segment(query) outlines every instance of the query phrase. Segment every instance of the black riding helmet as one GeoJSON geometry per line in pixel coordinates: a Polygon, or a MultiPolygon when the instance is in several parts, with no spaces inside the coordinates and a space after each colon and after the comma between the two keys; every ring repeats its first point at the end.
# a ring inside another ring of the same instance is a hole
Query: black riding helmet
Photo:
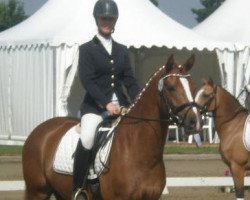
{"type": "Polygon", "coordinates": [[[97,17],[111,17],[118,18],[118,8],[116,3],[112,0],[98,0],[95,5],[94,8],[93,14],[96,20],[97,17]]]}

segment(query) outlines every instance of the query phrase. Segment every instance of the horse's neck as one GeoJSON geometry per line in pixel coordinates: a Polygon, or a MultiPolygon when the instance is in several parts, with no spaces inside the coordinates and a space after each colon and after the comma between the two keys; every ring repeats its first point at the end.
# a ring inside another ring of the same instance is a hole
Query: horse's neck
{"type": "Polygon", "coordinates": [[[143,118],[161,119],[160,118],[160,110],[159,103],[160,93],[158,89],[158,86],[159,80],[162,75],[164,69],[160,68],[150,79],[143,89],[141,91],[134,103],[132,104],[130,114],[135,116],[139,116],[143,118]]]}
{"type": "Polygon", "coordinates": [[[131,145],[131,141],[135,146],[141,146],[142,149],[147,148],[151,148],[153,152],[158,152],[154,155],[159,154],[159,157],[162,156],[162,152],[165,141],[167,129],[167,123],[161,121],[161,113],[159,103],[160,98],[158,88],[158,79],[151,81],[148,86],[144,88],[137,98],[134,104],[130,109],[128,116],[132,116],[126,119],[130,121],[127,126],[128,126],[127,130],[131,129],[131,132],[125,130],[127,136],[123,136],[123,142],[128,141],[131,145]],[[135,117],[135,119],[132,118],[135,117]]]}
{"type": "Polygon", "coordinates": [[[233,121],[236,115],[244,109],[240,103],[239,103],[235,97],[234,97],[224,89],[219,87],[216,95],[216,103],[215,101],[216,108],[214,112],[215,121],[215,125],[217,129],[222,129],[223,124],[225,126],[233,121]]]}

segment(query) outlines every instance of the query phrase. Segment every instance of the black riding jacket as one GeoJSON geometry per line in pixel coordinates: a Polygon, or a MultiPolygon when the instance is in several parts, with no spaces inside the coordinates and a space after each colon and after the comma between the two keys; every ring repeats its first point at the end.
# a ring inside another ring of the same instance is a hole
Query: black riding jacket
{"type": "Polygon", "coordinates": [[[96,36],[92,40],[80,46],[79,51],[79,75],[81,82],[83,86],[87,92],[81,105],[81,114],[89,113],[93,113],[100,114],[106,110],[106,105],[111,102],[112,94],[115,93],[121,106],[128,106],[135,98],[139,91],[138,85],[133,73],[131,66],[127,48],[125,46],[118,43],[112,40],[112,51],[111,55],[109,54],[96,36]],[[125,93],[124,88],[126,88],[126,92],[125,93]]]}

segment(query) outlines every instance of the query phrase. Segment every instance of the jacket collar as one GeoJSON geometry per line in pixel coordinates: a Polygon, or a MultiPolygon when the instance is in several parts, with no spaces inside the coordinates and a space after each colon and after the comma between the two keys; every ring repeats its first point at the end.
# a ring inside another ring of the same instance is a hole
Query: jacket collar
{"type": "MultiPolygon", "coordinates": [[[[95,46],[101,50],[102,53],[103,51],[103,53],[108,55],[109,56],[110,56],[108,52],[107,52],[105,48],[102,44],[100,40],[99,40],[97,36],[94,36],[94,38],[92,40],[95,46]]],[[[113,56],[117,54],[117,44],[112,38],[112,47],[111,56],[113,56]]]]}

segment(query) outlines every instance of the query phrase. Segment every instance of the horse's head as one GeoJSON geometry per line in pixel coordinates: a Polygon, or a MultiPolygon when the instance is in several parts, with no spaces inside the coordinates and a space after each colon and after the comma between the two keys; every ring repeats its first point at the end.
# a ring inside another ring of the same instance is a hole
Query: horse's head
{"type": "Polygon", "coordinates": [[[195,101],[200,108],[201,109],[201,113],[203,114],[207,112],[212,112],[215,110],[216,106],[216,94],[217,88],[215,84],[214,84],[212,79],[206,80],[205,78],[203,81],[203,85],[199,91],[197,93],[195,99],[195,101]]]}
{"type": "Polygon", "coordinates": [[[183,126],[186,134],[192,134],[201,130],[201,118],[195,102],[193,97],[195,92],[195,87],[192,81],[188,72],[192,67],[194,63],[195,58],[193,54],[183,65],[177,64],[172,54],[165,65],[166,73],[160,80],[159,83],[159,88],[163,101],[169,109],[169,114],[172,121],[178,125],[183,126]]]}

